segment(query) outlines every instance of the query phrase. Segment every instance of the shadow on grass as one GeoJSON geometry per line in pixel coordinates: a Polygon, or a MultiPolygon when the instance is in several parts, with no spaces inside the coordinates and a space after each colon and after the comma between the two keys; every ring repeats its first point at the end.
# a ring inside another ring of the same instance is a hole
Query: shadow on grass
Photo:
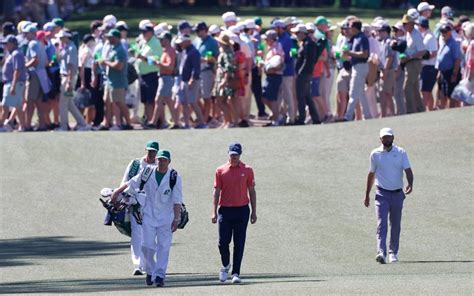
{"type": "Polygon", "coordinates": [[[415,261],[404,261],[399,263],[403,263],[414,264],[414,263],[421,264],[426,264],[449,263],[474,263],[474,261],[470,260],[419,260],[415,261]]]}
{"type": "Polygon", "coordinates": [[[129,247],[129,242],[107,242],[95,241],[75,240],[71,237],[63,236],[50,236],[48,237],[31,237],[16,239],[6,239],[0,240],[0,268],[34,264],[29,260],[36,259],[48,259],[75,258],[101,256],[113,255],[125,252],[129,247]]]}
{"type": "MultiPolygon", "coordinates": [[[[0,294],[47,293],[90,293],[128,291],[134,290],[153,289],[154,287],[145,286],[144,277],[138,278],[116,279],[100,279],[72,280],[62,279],[56,280],[30,281],[12,282],[0,284],[0,294]]],[[[171,274],[167,276],[165,288],[194,287],[219,286],[224,286],[228,284],[218,282],[215,274],[206,274],[192,273],[190,274],[171,274]]],[[[288,274],[249,274],[242,277],[243,283],[240,285],[251,285],[273,283],[319,282],[323,281],[302,275],[288,274]]]]}

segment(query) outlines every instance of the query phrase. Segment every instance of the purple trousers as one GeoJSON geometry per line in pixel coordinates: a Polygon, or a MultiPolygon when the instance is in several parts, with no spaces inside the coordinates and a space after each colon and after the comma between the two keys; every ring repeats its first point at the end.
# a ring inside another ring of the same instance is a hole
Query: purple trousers
{"type": "Polygon", "coordinates": [[[395,192],[385,190],[381,188],[376,189],[375,208],[377,219],[377,231],[376,235],[377,239],[377,253],[383,253],[385,257],[387,254],[387,248],[386,243],[388,226],[386,222],[390,221],[390,236],[389,253],[398,254],[400,233],[401,229],[401,223],[403,203],[405,196],[403,190],[395,192]]]}

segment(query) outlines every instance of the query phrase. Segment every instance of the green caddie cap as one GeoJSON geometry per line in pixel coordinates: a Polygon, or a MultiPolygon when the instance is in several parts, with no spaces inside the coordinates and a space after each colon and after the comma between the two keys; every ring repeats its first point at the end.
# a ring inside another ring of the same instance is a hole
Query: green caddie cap
{"type": "Polygon", "coordinates": [[[324,16],[318,16],[315,20],[315,22],[314,22],[316,26],[326,24],[327,26],[329,22],[328,21],[324,16]]]}
{"type": "Polygon", "coordinates": [[[159,150],[159,151],[157,155],[158,160],[160,158],[164,158],[170,160],[171,160],[171,156],[169,151],[167,150],[159,150]]]}
{"type": "Polygon", "coordinates": [[[158,151],[159,149],[159,143],[156,141],[151,140],[147,142],[146,146],[146,150],[158,151]]]}

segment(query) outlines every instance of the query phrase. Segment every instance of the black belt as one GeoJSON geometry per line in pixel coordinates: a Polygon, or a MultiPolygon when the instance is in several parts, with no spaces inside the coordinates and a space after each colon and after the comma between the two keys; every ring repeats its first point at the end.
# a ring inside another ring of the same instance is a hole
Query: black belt
{"type": "Polygon", "coordinates": [[[385,189],[381,187],[377,186],[377,190],[378,189],[382,191],[391,192],[395,193],[398,192],[402,192],[402,189],[390,190],[385,189]]]}

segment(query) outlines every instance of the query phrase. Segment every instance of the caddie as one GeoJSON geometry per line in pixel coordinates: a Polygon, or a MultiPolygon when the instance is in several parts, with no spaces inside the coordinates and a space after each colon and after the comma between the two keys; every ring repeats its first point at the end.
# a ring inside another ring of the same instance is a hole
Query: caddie
{"type": "Polygon", "coordinates": [[[176,171],[172,169],[169,165],[171,161],[171,156],[169,150],[159,150],[157,156],[158,162],[157,166],[151,165],[144,168],[141,172],[119,188],[113,192],[111,199],[114,203],[121,192],[130,187],[129,192],[145,191],[145,199],[140,202],[142,209],[143,216],[142,227],[142,251],[145,259],[146,285],[155,285],[161,288],[164,284],[172,239],[172,233],[176,231],[179,223],[182,203],[182,183],[181,178],[176,171]]]}
{"type": "MultiPolygon", "coordinates": [[[[142,158],[131,160],[125,171],[121,184],[122,185],[126,183],[141,171],[148,165],[158,165],[156,157],[159,147],[159,142],[151,140],[147,142],[145,149],[146,153],[142,158]]],[[[131,227],[131,255],[134,268],[133,274],[134,276],[143,275],[144,273],[145,262],[141,248],[142,234],[141,224],[138,224],[131,211],[129,212],[131,227]]],[[[139,194],[144,198],[145,198],[143,194],[139,194]]],[[[137,201],[142,198],[137,197],[137,201]]]]}

